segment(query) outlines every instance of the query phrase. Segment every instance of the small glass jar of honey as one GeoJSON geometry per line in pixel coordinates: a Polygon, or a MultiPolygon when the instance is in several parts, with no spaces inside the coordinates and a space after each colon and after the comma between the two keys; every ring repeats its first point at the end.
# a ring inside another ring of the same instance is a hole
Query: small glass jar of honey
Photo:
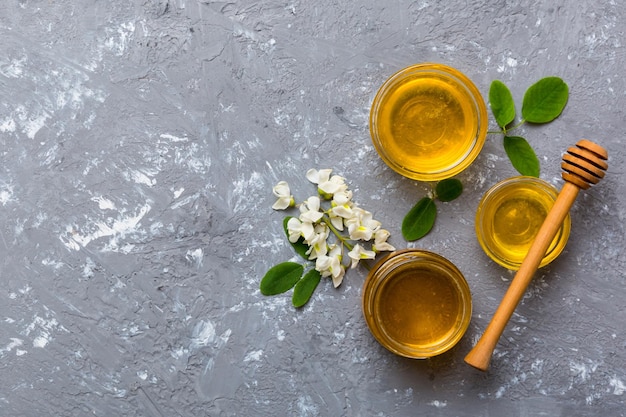
{"type": "Polygon", "coordinates": [[[394,252],[376,264],[369,273],[364,285],[363,294],[363,311],[366,322],[375,339],[383,346],[392,352],[401,356],[412,358],[428,358],[442,353],[450,349],[462,338],[468,327],[471,317],[472,307],[470,289],[461,272],[446,258],[428,251],[413,249],[407,249],[394,252]]]}
{"type": "Polygon", "coordinates": [[[412,179],[424,181],[435,181],[451,177],[461,172],[473,162],[484,145],[488,123],[486,107],[481,95],[470,79],[456,69],[441,64],[425,63],[405,68],[392,75],[380,88],[374,98],[370,113],[370,131],[373,143],[382,160],[397,173],[412,179]]]}
{"type": "MultiPolygon", "coordinates": [[[[547,182],[535,177],[517,176],[497,183],[486,192],[479,203],[475,220],[475,228],[478,241],[487,255],[497,263],[511,270],[518,270],[546,217],[553,205],[558,195],[556,188],[547,182]]],[[[550,245],[539,266],[542,267],[553,261],[563,250],[569,237],[571,225],[571,219],[569,213],[550,245]]]]}

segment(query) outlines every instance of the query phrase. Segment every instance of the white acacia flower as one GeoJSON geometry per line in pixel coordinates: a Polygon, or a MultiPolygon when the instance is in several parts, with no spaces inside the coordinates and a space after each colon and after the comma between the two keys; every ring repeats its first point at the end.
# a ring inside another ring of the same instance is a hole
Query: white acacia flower
{"type": "Polygon", "coordinates": [[[375,251],[363,249],[362,245],[356,244],[352,250],[348,254],[351,260],[351,268],[355,268],[358,264],[361,259],[374,259],[376,255],[375,251]]]}
{"type": "Polygon", "coordinates": [[[341,217],[345,219],[351,218],[353,214],[352,208],[355,204],[351,201],[352,197],[352,192],[348,190],[340,192],[333,195],[333,199],[331,203],[331,212],[335,215],[341,217]]]}
{"type": "Polygon", "coordinates": [[[313,260],[328,253],[328,245],[327,241],[330,231],[330,230],[326,224],[321,223],[314,226],[314,232],[311,239],[307,240],[306,242],[309,246],[309,250],[306,252],[309,256],[308,260],[313,260]]]}
{"type": "Polygon", "coordinates": [[[319,197],[315,196],[311,196],[304,202],[300,206],[301,215],[299,216],[301,221],[305,222],[306,221],[313,223],[317,223],[323,216],[323,212],[320,211],[320,201],[319,197]]]}
{"type": "Polygon", "coordinates": [[[305,175],[307,179],[311,182],[315,184],[326,181],[330,178],[330,174],[332,173],[332,169],[324,169],[318,170],[312,168],[307,171],[305,175]]]}
{"type": "MultiPolygon", "coordinates": [[[[343,219],[349,219],[353,216],[353,212],[352,208],[350,204],[344,204],[340,205],[334,205],[331,209],[331,214],[334,216],[339,217],[343,219]]],[[[340,230],[344,229],[342,227],[340,230]]]]}
{"type": "Polygon", "coordinates": [[[387,240],[390,236],[390,232],[385,229],[379,229],[374,232],[374,243],[372,246],[373,252],[390,251],[394,251],[395,247],[388,243],[387,240]]]}
{"type": "Polygon", "coordinates": [[[347,186],[345,182],[345,178],[337,175],[333,175],[329,180],[322,183],[318,184],[319,189],[325,193],[332,196],[337,193],[344,192],[347,190],[347,186]]]}
{"type": "Polygon", "coordinates": [[[296,243],[302,236],[306,241],[312,238],[314,234],[314,225],[310,222],[304,222],[297,218],[291,217],[287,223],[288,238],[291,243],[296,243]]]}
{"type": "Polygon", "coordinates": [[[351,218],[345,220],[346,226],[347,224],[350,239],[355,240],[359,240],[370,241],[375,231],[379,229],[382,224],[378,221],[373,219],[372,213],[358,207],[352,207],[353,214],[351,218]]]}
{"type": "Polygon", "coordinates": [[[338,287],[341,283],[345,274],[345,267],[341,264],[341,260],[343,251],[342,247],[337,245],[332,245],[327,255],[320,256],[316,260],[316,264],[315,269],[320,272],[322,277],[331,277],[334,287],[338,287]]]}
{"type": "Polygon", "coordinates": [[[286,209],[295,205],[295,202],[293,196],[290,191],[289,184],[285,181],[279,181],[273,188],[273,194],[279,199],[273,204],[272,208],[275,210],[282,210],[286,209]]]}
{"type": "MultiPolygon", "coordinates": [[[[348,188],[345,178],[338,175],[332,175],[332,169],[310,169],[306,174],[306,178],[317,186],[317,193],[298,204],[299,216],[289,217],[286,226],[288,238],[291,243],[302,242],[307,245],[305,255],[322,277],[331,277],[334,287],[340,286],[348,268],[356,268],[361,259],[374,259],[379,252],[396,250],[387,241],[390,235],[389,231],[381,228],[381,223],[373,218],[372,213],[359,207],[352,199],[354,194],[348,188]],[[346,249],[347,241],[361,241],[361,245],[355,243],[351,250],[346,249]],[[344,264],[343,259],[347,253],[349,262],[344,264]],[[371,246],[362,242],[372,241],[371,246]]],[[[276,210],[283,210],[296,205],[294,198],[286,181],[280,181],[271,189],[278,200],[271,207],[276,210]]]]}
{"type": "Polygon", "coordinates": [[[329,216],[332,226],[339,231],[343,231],[344,227],[344,220],[342,217],[338,216],[334,213],[332,209],[331,209],[329,213],[329,216]]]}
{"type": "Polygon", "coordinates": [[[333,196],[333,202],[337,205],[342,205],[351,204],[352,197],[353,195],[352,191],[346,189],[346,190],[334,193],[333,196]]]}
{"type": "Polygon", "coordinates": [[[306,177],[309,181],[318,185],[318,192],[326,198],[332,198],[335,193],[344,192],[348,189],[344,178],[338,175],[334,175],[331,177],[332,169],[323,169],[321,170],[311,169],[306,172],[306,177]]]}
{"type": "MultiPolygon", "coordinates": [[[[331,220],[332,224],[337,230],[342,231],[344,230],[344,220],[353,217],[352,207],[353,203],[349,200],[332,198],[331,207],[328,213],[331,220]]],[[[334,197],[338,197],[336,193],[334,197]]]]}

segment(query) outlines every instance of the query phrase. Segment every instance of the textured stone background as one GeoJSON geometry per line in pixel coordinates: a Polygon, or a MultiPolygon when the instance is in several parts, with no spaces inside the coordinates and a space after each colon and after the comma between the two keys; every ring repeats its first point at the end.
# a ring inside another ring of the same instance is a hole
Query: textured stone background
{"type": "Polygon", "coordinates": [[[614,0],[549,1],[373,0],[354,2],[287,0],[222,2],[206,0],[5,0],[0,17],[0,315],[0,416],[412,416],[417,415],[508,416],[624,416],[626,393],[626,323],[624,143],[626,5],[614,0]],[[605,181],[579,197],[572,211],[573,231],[565,253],[536,276],[499,345],[488,373],[477,372],[461,361],[485,327],[513,275],[484,256],[473,233],[473,217],[479,198],[494,182],[514,175],[497,135],[490,136],[478,160],[460,176],[466,190],[459,200],[441,205],[434,232],[416,244],[404,242],[399,231],[402,218],[429,186],[404,179],[389,170],[375,154],[368,132],[368,110],[376,90],[387,77],[404,66],[423,61],[443,62],[464,71],[486,96],[492,79],[507,82],[519,104],[526,88],[543,76],[558,75],[570,85],[570,100],[562,116],[550,125],[521,129],[541,157],[543,178],[560,187],[560,154],[582,136],[597,141],[610,150],[610,167],[605,181]],[[324,280],[309,305],[295,312],[288,296],[264,297],[258,291],[259,280],[270,266],[293,257],[281,231],[282,213],[273,212],[271,186],[283,178],[301,200],[313,191],[303,174],[310,167],[329,167],[347,178],[359,204],[373,212],[391,232],[396,247],[423,247],[448,257],[464,272],[474,295],[474,315],[467,335],[454,350],[431,360],[415,361],[394,357],[373,340],[361,316],[360,299],[365,269],[351,271],[339,290],[324,280]]]}

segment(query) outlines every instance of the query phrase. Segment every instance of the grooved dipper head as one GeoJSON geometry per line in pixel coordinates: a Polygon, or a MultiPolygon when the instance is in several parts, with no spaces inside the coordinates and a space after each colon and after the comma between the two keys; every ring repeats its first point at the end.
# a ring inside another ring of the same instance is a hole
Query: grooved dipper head
{"type": "Polygon", "coordinates": [[[608,153],[604,148],[586,139],[581,139],[576,145],[569,148],[563,156],[563,161],[561,166],[564,171],[562,177],[565,181],[569,182],[577,186],[581,189],[588,189],[591,184],[596,184],[599,180],[603,178],[608,167],[606,160],[608,159],[608,153]]]}

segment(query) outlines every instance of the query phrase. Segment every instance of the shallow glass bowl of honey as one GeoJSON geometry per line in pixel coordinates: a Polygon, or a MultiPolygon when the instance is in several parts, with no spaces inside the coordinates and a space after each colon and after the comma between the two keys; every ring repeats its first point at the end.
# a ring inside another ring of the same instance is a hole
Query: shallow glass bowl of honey
{"type": "MultiPolygon", "coordinates": [[[[548,213],[554,204],[558,195],[557,189],[546,181],[535,177],[519,176],[501,181],[490,188],[483,196],[478,206],[475,221],[475,229],[478,241],[485,252],[493,261],[511,270],[518,270],[522,263],[548,213]]],[[[571,219],[569,213],[550,245],[540,264],[543,267],[553,261],[563,250],[569,237],[571,225],[571,219]]]]}
{"type": "Polygon", "coordinates": [[[393,74],[379,89],[373,100],[370,115],[370,131],[373,143],[382,160],[397,173],[409,178],[422,181],[435,181],[451,177],[461,172],[473,162],[484,145],[488,122],[485,103],[476,87],[469,78],[459,71],[443,64],[425,63],[407,67],[393,74]]]}
{"type": "Polygon", "coordinates": [[[431,357],[448,351],[461,339],[468,327],[471,317],[472,307],[470,289],[462,274],[453,263],[438,254],[418,249],[407,249],[394,252],[376,264],[369,274],[365,282],[363,292],[363,311],[366,323],[376,340],[383,346],[395,354],[406,357],[419,359],[431,357]]]}

